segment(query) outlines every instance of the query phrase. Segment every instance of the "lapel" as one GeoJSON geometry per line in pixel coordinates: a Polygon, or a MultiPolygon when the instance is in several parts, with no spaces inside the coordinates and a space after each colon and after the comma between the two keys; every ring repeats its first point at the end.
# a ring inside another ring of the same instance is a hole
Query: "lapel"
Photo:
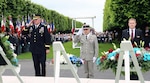
{"type": "Polygon", "coordinates": [[[130,36],[129,32],[130,32],[128,28],[127,31],[127,38],[131,37],[130,36]]]}
{"type": "Polygon", "coordinates": [[[92,37],[91,33],[88,38],[90,41],[92,37]]]}
{"type": "Polygon", "coordinates": [[[35,30],[35,25],[33,25],[32,29],[35,30]]]}
{"type": "Polygon", "coordinates": [[[40,25],[36,28],[39,29],[41,28],[41,24],[38,24],[40,25]]]}
{"type": "Polygon", "coordinates": [[[83,35],[82,38],[85,42],[86,41],[90,38],[88,36],[86,40],[86,35],[83,35]]]}
{"type": "Polygon", "coordinates": [[[135,31],[135,37],[133,38],[136,38],[138,34],[138,32],[136,28],[135,31]]]}

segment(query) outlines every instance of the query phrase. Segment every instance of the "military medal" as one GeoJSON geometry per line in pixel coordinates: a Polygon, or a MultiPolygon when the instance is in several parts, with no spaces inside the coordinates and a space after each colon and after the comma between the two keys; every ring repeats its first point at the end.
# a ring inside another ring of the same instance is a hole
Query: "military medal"
{"type": "Polygon", "coordinates": [[[44,32],[44,27],[42,27],[39,29],[39,34],[40,32],[42,37],[44,32]]]}

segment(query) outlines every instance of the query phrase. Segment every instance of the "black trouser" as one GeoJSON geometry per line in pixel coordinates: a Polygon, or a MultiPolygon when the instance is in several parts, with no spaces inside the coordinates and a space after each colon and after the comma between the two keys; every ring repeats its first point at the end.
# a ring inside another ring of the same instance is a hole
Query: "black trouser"
{"type": "Polygon", "coordinates": [[[145,37],[144,43],[145,41],[144,47],[150,47],[149,45],[150,41],[150,38],[149,37],[145,37]]]}
{"type": "Polygon", "coordinates": [[[46,76],[46,54],[32,54],[34,65],[35,72],[35,76],[46,76]]]}

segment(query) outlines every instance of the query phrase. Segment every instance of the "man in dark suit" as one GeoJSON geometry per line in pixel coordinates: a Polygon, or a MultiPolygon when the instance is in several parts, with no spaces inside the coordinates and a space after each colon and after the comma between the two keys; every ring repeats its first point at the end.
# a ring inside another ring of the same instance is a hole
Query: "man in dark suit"
{"type": "Polygon", "coordinates": [[[144,38],[141,30],[137,29],[136,28],[136,19],[132,18],[130,18],[128,22],[128,24],[129,28],[122,31],[122,41],[125,37],[126,40],[130,39],[133,45],[135,41],[139,47],[141,39],[143,42],[144,38]]]}
{"type": "MultiPolygon", "coordinates": [[[[136,19],[132,18],[130,18],[128,22],[128,24],[129,28],[122,31],[122,40],[125,38],[127,41],[129,38],[134,46],[134,42],[136,42],[139,47],[141,39],[143,41],[144,40],[143,35],[141,30],[137,29],[136,28],[136,19]]],[[[132,73],[130,76],[130,80],[137,80],[138,78],[137,74],[134,73],[134,72],[130,72],[132,73]]]]}
{"type": "Polygon", "coordinates": [[[30,51],[31,51],[34,64],[35,72],[35,76],[46,76],[46,54],[49,53],[50,42],[51,38],[50,34],[49,34],[46,26],[41,24],[41,20],[40,15],[38,15],[38,14],[34,16],[32,21],[29,24],[27,30],[24,31],[29,31],[31,35],[30,42],[30,51]]]}

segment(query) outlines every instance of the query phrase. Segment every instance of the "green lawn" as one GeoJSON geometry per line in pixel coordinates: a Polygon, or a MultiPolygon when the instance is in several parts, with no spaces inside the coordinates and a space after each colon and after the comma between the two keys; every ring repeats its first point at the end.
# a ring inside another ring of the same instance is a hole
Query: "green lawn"
{"type": "MultiPolygon", "coordinates": [[[[64,46],[67,53],[73,54],[79,56],[80,54],[80,49],[77,48],[75,49],[72,48],[72,42],[67,42],[62,44],[64,45],[64,46]]],[[[100,43],[99,46],[99,54],[100,56],[102,51],[107,51],[108,49],[113,48],[113,45],[110,43],[100,43]]],[[[26,52],[28,53],[23,53],[19,55],[18,54],[18,59],[31,59],[32,57],[30,52],[26,52]]],[[[50,52],[47,56],[47,58],[53,58],[53,54],[52,47],[51,45],[50,52]]],[[[117,43],[116,42],[116,46],[119,47],[119,44],[117,43]]]]}

